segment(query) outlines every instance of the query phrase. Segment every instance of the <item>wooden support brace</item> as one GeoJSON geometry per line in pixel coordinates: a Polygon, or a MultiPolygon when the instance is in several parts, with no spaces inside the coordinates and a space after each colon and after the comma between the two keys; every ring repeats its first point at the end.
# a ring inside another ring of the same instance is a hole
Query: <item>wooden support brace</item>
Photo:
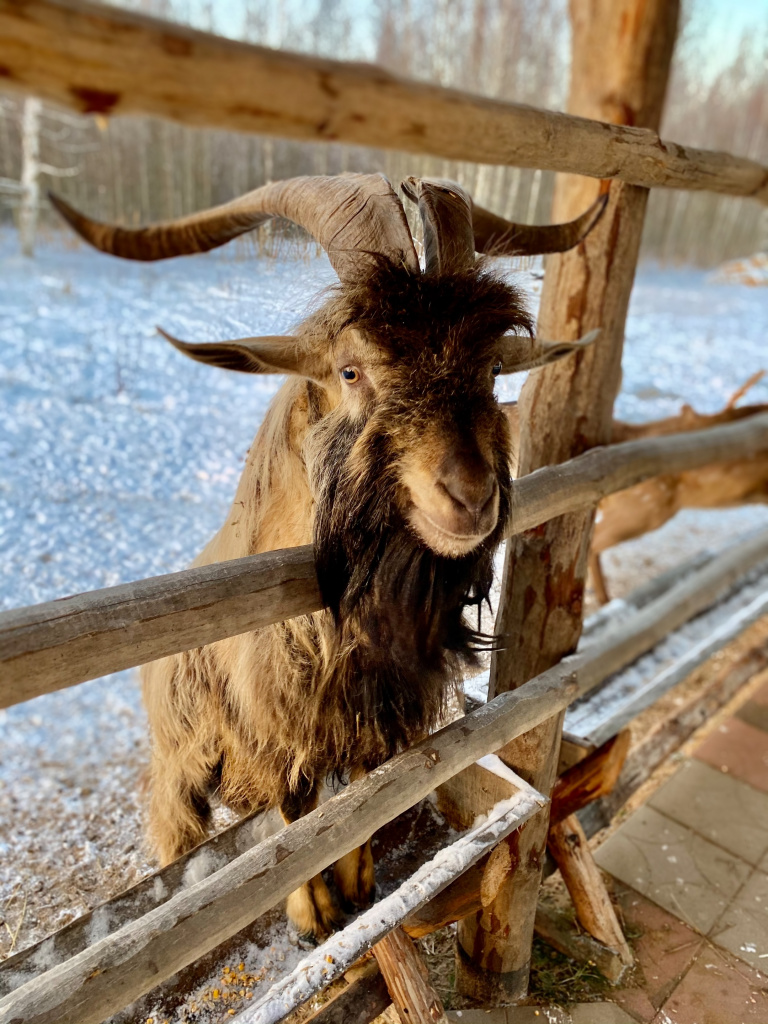
{"type": "Polygon", "coordinates": [[[570,815],[550,828],[548,847],[560,869],[562,877],[572,899],[578,920],[588,933],[601,944],[617,951],[623,964],[628,968],[633,962],[633,957],[623,933],[602,876],[589,848],[588,841],[577,817],[570,815]]]}
{"type": "Polygon", "coordinates": [[[402,1024],[448,1024],[440,997],[429,981],[427,969],[413,943],[401,928],[396,928],[376,944],[373,951],[402,1024]]]}
{"type": "MultiPolygon", "coordinates": [[[[365,960],[361,967],[350,970],[345,976],[350,983],[320,1007],[308,1018],[304,1017],[302,1024],[368,1024],[383,1012],[392,1002],[386,982],[375,960],[365,960]]],[[[296,1012],[303,1015],[303,1009],[296,1012]]]]}
{"type": "Polygon", "coordinates": [[[619,952],[600,943],[587,933],[575,928],[572,920],[569,915],[540,901],[536,911],[535,926],[535,933],[554,949],[578,963],[593,964],[607,980],[613,984],[619,982],[626,969],[619,952]]]}
{"type": "Polygon", "coordinates": [[[629,751],[631,736],[629,729],[625,729],[570,768],[558,778],[552,793],[550,819],[550,827],[576,812],[595,800],[610,793],[616,784],[629,751]]]}

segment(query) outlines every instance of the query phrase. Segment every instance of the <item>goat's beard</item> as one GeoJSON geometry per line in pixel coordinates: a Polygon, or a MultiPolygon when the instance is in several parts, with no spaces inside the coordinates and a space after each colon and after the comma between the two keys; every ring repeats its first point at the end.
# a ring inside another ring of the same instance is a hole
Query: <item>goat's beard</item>
{"type": "Polygon", "coordinates": [[[493,556],[501,540],[510,507],[509,473],[499,471],[500,507],[496,529],[477,548],[463,557],[449,558],[435,553],[415,534],[397,505],[398,487],[387,435],[366,429],[363,474],[349,472],[349,454],[365,428],[345,420],[324,433],[322,467],[312,482],[316,498],[314,533],[316,565],[322,595],[335,620],[335,652],[321,686],[329,700],[342,702],[354,719],[357,732],[364,726],[376,734],[380,760],[428,733],[439,723],[449,696],[459,688],[464,671],[477,663],[477,652],[492,645],[495,637],[479,632],[479,609],[489,598],[493,575],[493,556]],[[474,605],[477,628],[466,619],[465,611],[474,605]]]}

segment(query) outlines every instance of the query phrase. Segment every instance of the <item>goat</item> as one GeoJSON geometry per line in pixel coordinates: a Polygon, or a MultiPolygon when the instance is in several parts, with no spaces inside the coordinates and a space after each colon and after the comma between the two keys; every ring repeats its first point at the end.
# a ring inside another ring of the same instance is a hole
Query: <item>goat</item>
{"type": "MultiPolygon", "coordinates": [[[[285,373],[290,376],[273,401],[250,451],[229,519],[196,560],[197,565],[313,542],[325,610],[157,661],[143,668],[143,687],[152,735],[150,830],[159,858],[166,864],[205,839],[212,795],[243,814],[276,805],[287,823],[315,807],[319,783],[329,775],[355,779],[433,729],[468,665],[488,640],[466,621],[464,611],[489,599],[494,552],[503,537],[510,506],[510,438],[506,419],[494,396],[494,375],[521,371],[582,350],[592,337],[569,343],[536,342],[521,291],[495,274],[477,252],[497,254],[560,252],[577,244],[597,222],[607,196],[569,225],[519,227],[480,208],[456,183],[412,178],[402,184],[407,197],[418,204],[424,231],[425,268],[422,273],[402,203],[388,181],[379,174],[300,178],[269,184],[225,205],[173,222],[132,230],[93,222],[55,197],[51,199],[74,229],[101,251],[132,259],[153,260],[212,249],[278,215],[305,227],[324,246],[341,284],[293,335],[195,344],[164,336],[184,354],[205,363],[249,373],[285,373]]],[[[301,935],[318,940],[339,923],[341,914],[319,874],[289,897],[287,912],[301,935]]],[[[370,842],[338,860],[333,873],[345,906],[364,906],[375,894],[370,842]]]]}

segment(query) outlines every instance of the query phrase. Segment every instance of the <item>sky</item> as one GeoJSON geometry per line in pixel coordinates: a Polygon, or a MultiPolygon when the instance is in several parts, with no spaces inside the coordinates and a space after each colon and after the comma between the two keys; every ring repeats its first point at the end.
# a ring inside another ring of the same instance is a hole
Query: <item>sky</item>
{"type": "Polygon", "coordinates": [[[711,72],[716,72],[729,65],[736,56],[741,39],[747,31],[752,35],[760,34],[764,39],[768,38],[768,0],[699,0],[692,4],[692,31],[701,32],[705,55],[711,72]]]}

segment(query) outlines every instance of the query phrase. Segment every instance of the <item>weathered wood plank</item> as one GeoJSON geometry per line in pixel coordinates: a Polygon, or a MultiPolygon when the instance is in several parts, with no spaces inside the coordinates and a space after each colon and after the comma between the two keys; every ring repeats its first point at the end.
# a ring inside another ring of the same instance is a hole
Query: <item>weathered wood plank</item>
{"type": "Polygon", "coordinates": [[[173,894],[183,889],[185,877],[203,875],[232,860],[242,852],[255,846],[262,837],[260,815],[246,818],[202,844],[161,870],[153,873],[130,888],[76,919],[52,935],[29,947],[14,954],[0,963],[0,996],[4,996],[57,964],[63,963],[93,943],[93,937],[111,933],[167,901],[173,894]]]}
{"type": "Polygon", "coordinates": [[[617,178],[635,185],[707,190],[768,201],[768,169],[749,159],[662,142],[655,131],[611,124],[501,101],[400,78],[377,67],[270,50],[221,38],[145,16],[79,0],[0,0],[0,70],[4,87],[19,89],[84,113],[156,115],[188,124],[255,132],[307,140],[342,142],[469,161],[566,171],[603,179],[617,178]]]}
{"type": "Polygon", "coordinates": [[[375,961],[371,960],[350,983],[347,988],[337,993],[308,1018],[302,1024],[368,1024],[386,1009],[391,1002],[387,985],[375,961]]]}
{"type": "Polygon", "coordinates": [[[618,982],[625,970],[625,966],[618,951],[604,946],[587,934],[576,930],[572,921],[564,912],[540,902],[536,910],[535,928],[536,934],[555,949],[578,962],[593,964],[612,983],[618,982]]]}
{"type": "Polygon", "coordinates": [[[90,679],[291,617],[317,610],[322,604],[310,545],[199,567],[0,614],[0,707],[5,707],[90,679]]]}
{"type": "Polygon", "coordinates": [[[548,839],[548,848],[560,869],[561,875],[571,897],[578,920],[587,932],[601,944],[616,951],[625,968],[633,965],[633,958],[599,869],[593,858],[587,839],[577,817],[570,815],[551,827],[548,839]]]}
{"type": "MultiPolygon", "coordinates": [[[[301,547],[205,566],[0,614],[0,709],[39,695],[320,608],[322,604],[310,547],[301,547]]],[[[753,454],[768,448],[768,413],[739,423],[675,436],[639,440],[590,451],[561,465],[545,467],[514,482],[510,534],[526,530],[564,512],[593,507],[605,494],[668,470],[753,454]]]]}

